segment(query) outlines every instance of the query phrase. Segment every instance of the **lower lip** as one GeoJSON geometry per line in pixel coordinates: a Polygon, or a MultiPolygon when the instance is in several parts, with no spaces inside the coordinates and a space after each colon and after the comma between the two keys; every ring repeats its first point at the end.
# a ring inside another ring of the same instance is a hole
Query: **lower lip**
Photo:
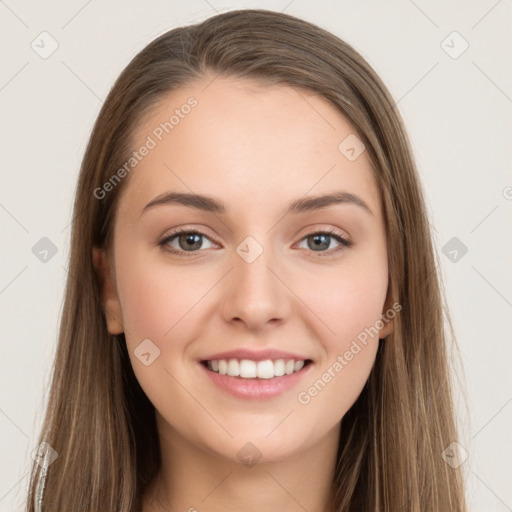
{"type": "Polygon", "coordinates": [[[285,375],[280,377],[274,377],[270,379],[248,379],[224,375],[208,370],[202,363],[198,363],[201,368],[205,372],[215,385],[234,396],[239,398],[250,399],[264,399],[278,396],[296,386],[305,374],[309,372],[314,363],[310,362],[300,370],[289,375],[285,375]]]}

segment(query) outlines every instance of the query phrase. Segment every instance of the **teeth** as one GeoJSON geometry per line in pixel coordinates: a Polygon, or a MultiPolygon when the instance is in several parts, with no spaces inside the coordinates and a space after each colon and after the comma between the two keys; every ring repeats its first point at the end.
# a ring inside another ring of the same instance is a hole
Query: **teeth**
{"type": "Polygon", "coordinates": [[[257,377],[261,379],[269,379],[274,377],[274,363],[270,360],[262,360],[264,361],[259,361],[257,364],[257,377]]]}
{"type": "Polygon", "coordinates": [[[283,359],[279,359],[274,362],[274,375],[277,376],[283,376],[285,373],[285,363],[283,359]]]}
{"type": "Polygon", "coordinates": [[[227,375],[235,377],[240,375],[240,366],[238,360],[234,359],[230,359],[228,362],[227,367],[227,375]]]}
{"type": "Polygon", "coordinates": [[[238,377],[250,379],[255,378],[264,379],[268,379],[285,375],[289,375],[302,369],[304,365],[304,360],[300,360],[296,361],[292,359],[288,360],[280,359],[274,361],[269,359],[258,362],[246,359],[239,360],[237,359],[222,359],[218,360],[207,361],[207,366],[209,370],[216,372],[222,375],[228,375],[234,377],[238,377]]]}
{"type": "Polygon", "coordinates": [[[239,365],[240,369],[240,373],[239,375],[244,378],[253,378],[257,377],[257,363],[253,361],[249,360],[241,360],[239,365]]]}

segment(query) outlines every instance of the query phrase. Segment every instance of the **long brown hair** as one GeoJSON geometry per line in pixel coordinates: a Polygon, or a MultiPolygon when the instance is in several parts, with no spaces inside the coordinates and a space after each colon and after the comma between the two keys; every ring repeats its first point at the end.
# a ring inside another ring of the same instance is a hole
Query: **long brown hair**
{"type": "Polygon", "coordinates": [[[43,512],[84,511],[138,512],[142,494],[157,473],[161,464],[154,409],[135,378],[126,349],[124,334],[109,335],[101,299],[101,285],[92,260],[92,247],[110,248],[116,205],[128,178],[120,182],[101,200],[94,195],[128,159],[133,149],[133,130],[164,95],[205,76],[233,76],[309,89],[327,99],[351,122],[366,147],[381,194],[385,215],[389,264],[389,298],[403,307],[394,320],[394,331],[380,345],[370,377],[358,399],[343,418],[333,492],[336,511],[397,512],[466,511],[462,473],[445,462],[441,452],[458,437],[451,391],[444,320],[450,325],[451,341],[455,341],[443,295],[441,278],[421,185],[403,123],[391,95],[369,64],[351,46],[320,27],[282,13],[263,10],[236,10],[217,15],[197,24],[170,30],[149,44],[126,67],[113,86],[95,123],[80,171],[73,212],[69,270],[48,404],[40,438],[45,456],[58,455],[51,464],[33,464],[26,510],[32,512],[38,499],[43,512]],[[43,498],[36,496],[37,484],[44,484],[43,498]]]}

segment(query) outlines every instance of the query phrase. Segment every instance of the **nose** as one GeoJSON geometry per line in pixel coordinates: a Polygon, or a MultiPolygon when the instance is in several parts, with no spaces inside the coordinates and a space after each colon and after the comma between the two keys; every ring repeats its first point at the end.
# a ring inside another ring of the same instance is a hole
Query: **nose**
{"type": "Polygon", "coordinates": [[[284,322],[289,317],[291,308],[291,292],[285,283],[286,281],[279,271],[280,266],[271,257],[268,251],[264,250],[257,259],[249,263],[235,253],[233,260],[234,267],[227,278],[223,292],[224,297],[221,309],[222,316],[228,322],[243,325],[248,329],[255,331],[263,330],[271,325],[278,325],[284,322]]]}

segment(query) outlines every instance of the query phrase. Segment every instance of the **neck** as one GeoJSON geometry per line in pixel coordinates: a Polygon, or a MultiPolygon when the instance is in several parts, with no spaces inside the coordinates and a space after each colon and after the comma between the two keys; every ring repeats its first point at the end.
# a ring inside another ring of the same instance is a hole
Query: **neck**
{"type": "Polygon", "coordinates": [[[333,512],[332,497],[333,481],[339,437],[339,424],[318,443],[283,459],[250,465],[243,464],[202,449],[184,438],[160,419],[159,434],[162,453],[162,466],[158,475],[143,497],[143,512],[172,512],[176,511],[201,512],[205,510],[212,512],[247,510],[264,510],[269,512],[287,510],[315,512],[333,512]]]}

